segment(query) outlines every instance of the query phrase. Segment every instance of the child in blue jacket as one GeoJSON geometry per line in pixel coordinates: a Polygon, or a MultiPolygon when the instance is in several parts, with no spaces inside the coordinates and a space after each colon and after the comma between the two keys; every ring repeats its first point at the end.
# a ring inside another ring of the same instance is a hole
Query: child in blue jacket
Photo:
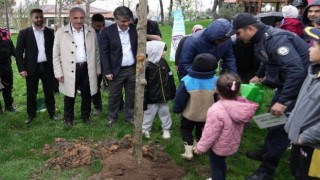
{"type": "Polygon", "coordinates": [[[208,53],[204,53],[196,56],[190,69],[188,69],[188,73],[181,81],[177,91],[173,106],[173,111],[176,113],[181,113],[181,121],[180,128],[185,148],[185,152],[181,155],[183,159],[190,160],[193,158],[193,149],[194,141],[192,133],[195,127],[195,142],[197,142],[201,137],[202,130],[205,124],[207,110],[211,107],[214,102],[214,96],[217,79],[214,75],[217,67],[217,62],[216,58],[212,55],[208,53]]]}

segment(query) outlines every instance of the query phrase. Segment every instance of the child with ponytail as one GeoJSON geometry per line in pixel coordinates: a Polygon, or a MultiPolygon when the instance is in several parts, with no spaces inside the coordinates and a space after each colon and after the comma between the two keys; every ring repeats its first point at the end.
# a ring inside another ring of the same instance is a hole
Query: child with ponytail
{"type": "Polygon", "coordinates": [[[201,138],[194,150],[195,154],[201,154],[209,151],[209,157],[211,169],[211,179],[218,180],[222,180],[226,179],[226,169],[225,157],[234,154],[238,150],[244,126],[254,115],[258,105],[239,96],[241,81],[237,75],[229,73],[225,73],[219,77],[216,87],[216,92],[219,96],[219,101],[213,104],[209,109],[207,113],[206,121],[201,138]]]}

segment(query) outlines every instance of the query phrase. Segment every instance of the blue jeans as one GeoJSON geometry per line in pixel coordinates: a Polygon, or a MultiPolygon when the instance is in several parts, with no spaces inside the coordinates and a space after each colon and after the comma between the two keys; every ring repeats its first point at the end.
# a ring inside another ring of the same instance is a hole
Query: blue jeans
{"type": "Polygon", "coordinates": [[[225,180],[226,178],[226,173],[227,167],[225,161],[225,156],[221,156],[217,155],[210,149],[208,152],[209,154],[209,158],[211,169],[211,179],[214,180],[225,180]]]}

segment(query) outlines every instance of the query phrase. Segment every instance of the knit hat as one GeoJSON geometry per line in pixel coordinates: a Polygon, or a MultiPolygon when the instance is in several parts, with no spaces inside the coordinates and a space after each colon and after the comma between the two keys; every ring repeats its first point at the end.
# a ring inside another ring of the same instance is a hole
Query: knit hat
{"type": "Polygon", "coordinates": [[[320,30],[316,28],[310,27],[306,27],[304,30],[306,34],[316,41],[320,43],[320,30]]]}
{"type": "Polygon", "coordinates": [[[198,24],[196,25],[194,25],[192,29],[192,33],[194,33],[198,30],[202,30],[203,28],[203,26],[198,24]]]}
{"type": "Polygon", "coordinates": [[[299,13],[297,8],[291,5],[286,5],[288,6],[284,6],[282,9],[282,13],[285,19],[286,18],[297,18],[299,13]]]}
{"type": "Polygon", "coordinates": [[[198,72],[207,72],[214,71],[217,67],[217,58],[212,55],[208,53],[204,53],[196,56],[194,60],[191,69],[198,72]]]}

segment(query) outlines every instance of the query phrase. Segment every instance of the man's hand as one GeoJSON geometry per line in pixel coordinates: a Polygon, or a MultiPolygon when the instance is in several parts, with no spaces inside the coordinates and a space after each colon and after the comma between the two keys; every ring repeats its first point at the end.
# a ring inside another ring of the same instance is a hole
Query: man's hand
{"type": "Polygon", "coordinates": [[[110,81],[113,80],[113,74],[109,74],[105,75],[106,79],[110,81]]]}
{"type": "Polygon", "coordinates": [[[258,84],[260,82],[260,78],[256,76],[255,75],[252,79],[251,78],[249,82],[251,83],[258,84]]]}
{"type": "Polygon", "coordinates": [[[299,135],[297,142],[297,144],[302,145],[303,144],[299,135]]]}
{"type": "Polygon", "coordinates": [[[27,71],[22,71],[21,73],[20,71],[20,76],[25,78],[26,77],[28,76],[27,71]]]}
{"type": "Polygon", "coordinates": [[[56,77],[56,78],[59,82],[64,83],[64,76],[60,76],[62,77],[56,77]]]}
{"type": "Polygon", "coordinates": [[[283,114],[284,114],[285,109],[286,111],[287,106],[284,105],[277,102],[277,103],[274,104],[271,108],[270,112],[275,115],[278,116],[282,115],[283,114]]]}
{"type": "Polygon", "coordinates": [[[179,69],[178,67],[180,66],[176,65],[175,64],[175,68],[178,73],[179,69]]]}

